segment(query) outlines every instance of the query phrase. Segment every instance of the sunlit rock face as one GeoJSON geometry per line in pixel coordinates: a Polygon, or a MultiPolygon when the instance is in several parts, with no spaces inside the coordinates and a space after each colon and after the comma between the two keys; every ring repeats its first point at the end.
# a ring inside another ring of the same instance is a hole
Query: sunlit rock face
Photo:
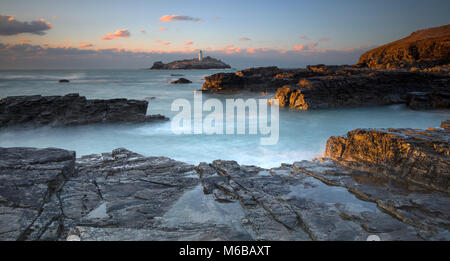
{"type": "Polygon", "coordinates": [[[146,116],[147,111],[148,101],[139,100],[117,99],[111,99],[107,100],[95,99],[91,100],[77,94],[70,94],[63,96],[43,96],[39,95],[31,96],[16,96],[0,99],[0,127],[21,126],[28,126],[32,127],[39,126],[59,126],[80,125],[94,123],[136,122],[143,122],[164,119],[161,115],[146,116]]]}
{"type": "Polygon", "coordinates": [[[368,67],[374,69],[392,69],[410,67],[422,68],[442,65],[446,65],[450,63],[450,25],[443,25],[445,26],[436,27],[414,32],[407,37],[394,42],[392,42],[367,52],[362,55],[359,60],[358,65],[364,67],[368,67]]]}
{"type": "Polygon", "coordinates": [[[227,69],[232,67],[217,59],[208,56],[200,60],[198,59],[189,59],[185,60],[175,61],[165,64],[160,61],[154,63],[150,70],[166,70],[189,69],[227,69]]]}
{"type": "Polygon", "coordinates": [[[358,129],[348,133],[342,137],[331,137],[327,142],[325,156],[336,160],[343,165],[355,168],[384,174],[397,179],[405,180],[422,185],[429,188],[446,192],[450,192],[450,149],[449,145],[450,135],[450,131],[446,129],[431,129],[425,130],[403,129],[358,129]]]}

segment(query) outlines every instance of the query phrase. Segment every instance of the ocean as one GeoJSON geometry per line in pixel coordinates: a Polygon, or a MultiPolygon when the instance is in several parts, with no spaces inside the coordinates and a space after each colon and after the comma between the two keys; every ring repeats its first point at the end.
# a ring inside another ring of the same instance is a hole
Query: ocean
{"type": "MultiPolygon", "coordinates": [[[[441,121],[450,119],[450,110],[414,111],[401,104],[392,106],[306,111],[292,111],[281,107],[279,113],[279,142],[274,145],[261,145],[260,141],[261,135],[239,135],[175,134],[172,130],[170,121],[158,123],[92,125],[56,128],[45,127],[29,129],[0,129],[0,147],[54,147],[75,150],[78,156],[111,151],[116,148],[123,147],[146,156],[164,156],[188,163],[210,162],[217,159],[234,160],[241,164],[265,167],[275,167],[281,164],[320,157],[324,150],[327,139],[331,136],[342,135],[355,128],[421,128],[438,127],[441,121]]],[[[194,92],[202,88],[204,77],[219,72],[233,72],[229,70],[192,70],[170,71],[126,70],[34,70],[32,71],[0,71],[0,97],[23,95],[64,95],[70,93],[78,93],[89,98],[107,99],[112,98],[146,99],[149,101],[148,114],[161,114],[172,118],[179,112],[171,111],[172,101],[181,98],[192,101],[194,92]],[[182,77],[192,80],[192,84],[169,85],[168,82],[182,77]],[[61,79],[69,79],[70,83],[57,83],[61,79]],[[171,76],[171,74],[181,74],[184,76],[171,76]]],[[[228,98],[254,98],[271,99],[273,94],[239,95],[225,95],[203,94],[203,99],[214,98],[221,100],[228,98]]],[[[203,117],[209,115],[204,112],[203,117]]]]}

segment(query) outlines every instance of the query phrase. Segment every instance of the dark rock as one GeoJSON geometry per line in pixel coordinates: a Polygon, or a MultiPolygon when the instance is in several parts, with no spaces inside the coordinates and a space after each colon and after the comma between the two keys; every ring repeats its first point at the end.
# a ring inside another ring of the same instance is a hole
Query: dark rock
{"type": "Polygon", "coordinates": [[[170,74],[170,76],[183,76],[183,74],[170,74]]]}
{"type": "MultiPolygon", "coordinates": [[[[334,108],[385,105],[405,103],[410,92],[425,92],[440,93],[435,95],[427,102],[430,106],[443,107],[448,106],[448,99],[446,93],[450,83],[450,77],[443,75],[438,75],[421,73],[401,72],[372,72],[353,75],[337,75],[321,76],[305,78],[299,80],[296,85],[291,84],[278,89],[274,99],[278,99],[280,106],[289,106],[290,108],[302,110],[334,108]]],[[[410,104],[414,106],[413,100],[410,104]]]]}
{"type": "Polygon", "coordinates": [[[450,93],[442,91],[443,92],[417,92],[409,93],[407,97],[407,103],[406,101],[407,106],[413,109],[417,109],[421,110],[426,109],[450,109],[450,93]]]}
{"type": "Polygon", "coordinates": [[[0,100],[0,127],[6,127],[18,125],[25,126],[42,126],[46,125],[55,126],[80,125],[80,124],[101,123],[132,122],[144,122],[149,119],[153,120],[159,117],[150,117],[146,116],[148,101],[120,99],[100,100],[89,100],[84,97],[77,94],[69,94],[64,96],[20,96],[8,97],[0,100]]]}
{"type": "Polygon", "coordinates": [[[232,68],[228,65],[219,60],[208,56],[204,58],[200,61],[197,59],[191,59],[176,61],[165,64],[160,61],[154,63],[150,70],[167,70],[190,69],[223,69],[232,68]]]}
{"type": "Polygon", "coordinates": [[[414,32],[409,36],[400,40],[387,44],[364,53],[359,60],[358,65],[362,67],[368,67],[374,69],[391,69],[409,67],[426,68],[438,65],[445,65],[450,63],[450,25],[443,25],[445,26],[436,27],[414,32]]]}
{"type": "Polygon", "coordinates": [[[63,80],[59,80],[59,83],[69,83],[70,81],[66,79],[61,79],[63,80]]]}
{"type": "Polygon", "coordinates": [[[180,79],[170,82],[170,84],[188,84],[193,82],[189,80],[184,78],[180,78],[180,79]]]}
{"type": "Polygon", "coordinates": [[[328,139],[325,154],[326,157],[336,160],[341,164],[353,168],[376,173],[380,173],[396,179],[403,180],[424,186],[428,188],[446,192],[450,192],[450,148],[449,144],[450,136],[450,131],[443,129],[416,130],[412,129],[358,129],[350,132],[344,137],[332,137],[328,139]]]}
{"type": "Polygon", "coordinates": [[[124,149],[118,149],[106,154],[85,156],[77,160],[79,176],[68,181],[60,195],[62,207],[66,216],[64,230],[66,235],[77,234],[83,240],[238,240],[250,239],[242,229],[234,228],[231,223],[225,222],[228,218],[221,216],[226,212],[221,212],[221,204],[214,201],[211,196],[204,195],[201,189],[199,178],[194,166],[162,157],[145,157],[124,149]]]}
{"type": "Polygon", "coordinates": [[[61,228],[63,224],[64,214],[60,204],[59,193],[69,178],[75,176],[75,152],[52,148],[46,149],[24,148],[0,148],[0,240],[6,240],[10,241],[21,240],[57,240],[61,234],[61,228]]]}

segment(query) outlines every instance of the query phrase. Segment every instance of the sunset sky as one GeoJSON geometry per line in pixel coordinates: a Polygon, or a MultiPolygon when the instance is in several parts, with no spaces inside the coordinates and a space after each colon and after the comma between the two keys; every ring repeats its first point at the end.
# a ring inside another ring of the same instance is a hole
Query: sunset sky
{"type": "Polygon", "coordinates": [[[193,1],[89,0],[66,1],[46,0],[1,0],[0,17],[0,69],[15,69],[30,68],[34,69],[59,68],[75,69],[92,68],[139,68],[151,66],[154,61],[168,61],[193,57],[200,48],[205,54],[219,58],[237,68],[253,66],[276,65],[283,67],[296,67],[319,63],[336,64],[355,63],[360,54],[369,49],[406,36],[417,30],[450,23],[450,0],[368,1],[361,0],[295,1],[193,1]]]}

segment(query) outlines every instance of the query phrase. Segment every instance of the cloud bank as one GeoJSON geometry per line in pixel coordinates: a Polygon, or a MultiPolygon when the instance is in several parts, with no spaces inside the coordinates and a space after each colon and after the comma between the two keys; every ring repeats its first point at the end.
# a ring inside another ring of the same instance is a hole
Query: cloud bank
{"type": "MultiPolygon", "coordinates": [[[[195,58],[198,53],[194,50],[163,51],[159,50],[129,50],[117,48],[103,49],[98,49],[82,47],[77,48],[69,47],[45,46],[33,45],[28,43],[6,44],[0,43],[0,68],[5,69],[75,69],[118,68],[125,69],[148,68],[156,61],[168,62],[175,60],[195,58]]],[[[353,64],[357,62],[360,55],[373,47],[363,46],[344,49],[317,49],[306,51],[286,50],[267,48],[238,48],[231,45],[221,48],[204,48],[204,54],[220,59],[234,67],[239,69],[257,66],[268,66],[275,65],[283,68],[294,67],[305,67],[306,65],[322,63],[327,64],[353,64]]],[[[157,41],[163,45],[168,45],[169,42],[157,41]]]]}
{"type": "Polygon", "coordinates": [[[46,33],[45,31],[52,29],[52,25],[44,19],[28,22],[24,22],[16,20],[14,16],[0,15],[0,35],[7,36],[15,35],[23,33],[29,33],[37,35],[43,35],[46,33]]]}

